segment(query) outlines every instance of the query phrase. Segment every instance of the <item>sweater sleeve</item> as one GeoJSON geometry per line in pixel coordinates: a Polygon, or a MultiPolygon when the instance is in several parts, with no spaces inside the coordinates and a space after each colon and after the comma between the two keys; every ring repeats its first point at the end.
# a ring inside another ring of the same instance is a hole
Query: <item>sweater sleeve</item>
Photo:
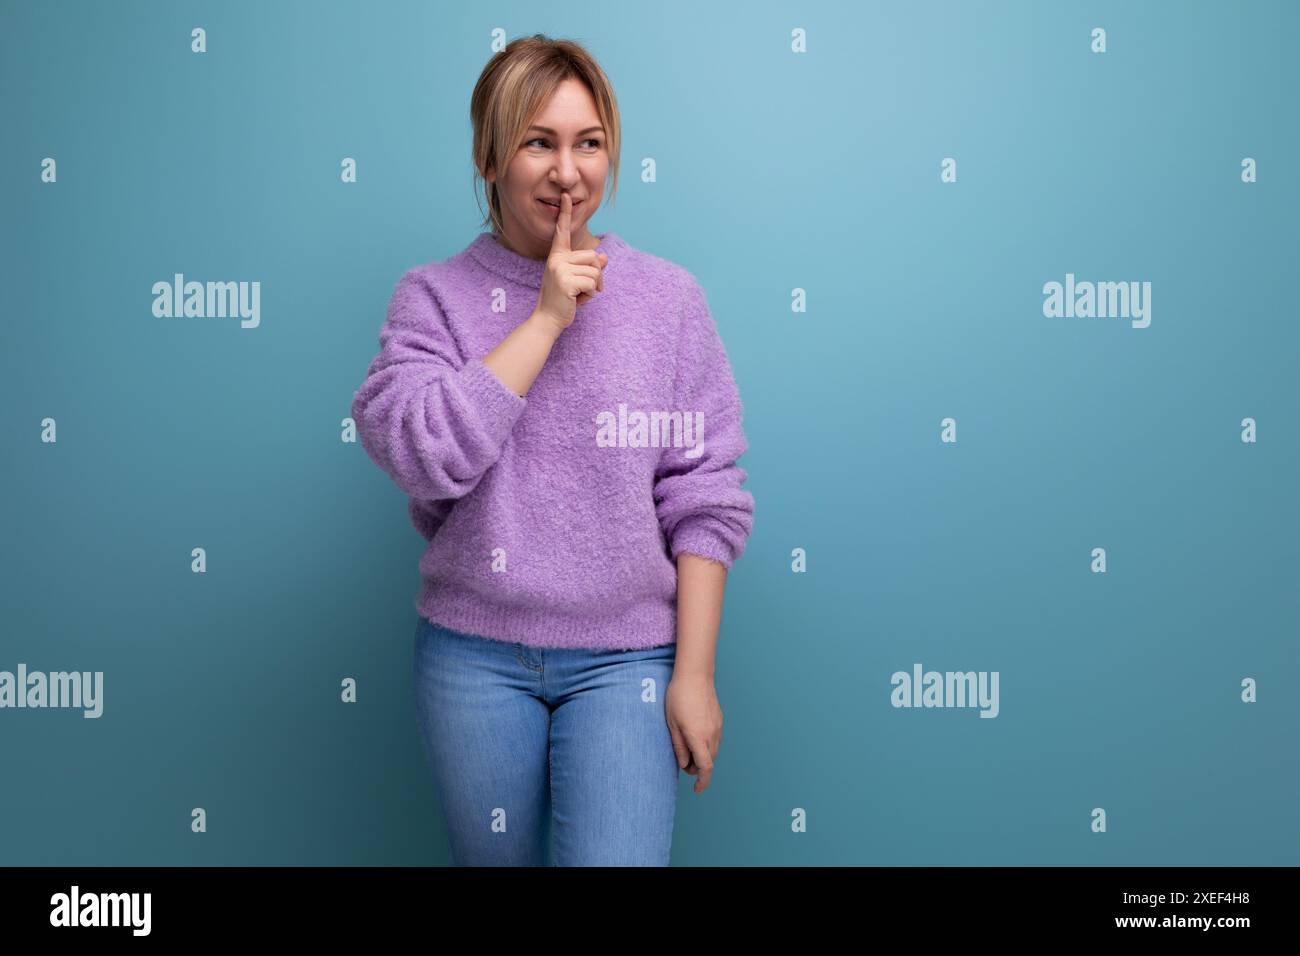
{"type": "Polygon", "coordinates": [[[457,500],[474,489],[490,466],[498,460],[513,427],[528,402],[513,392],[479,359],[463,360],[426,272],[418,268],[404,274],[395,287],[379,337],[380,351],[371,363],[360,388],[354,394],[351,411],[365,453],[408,495],[425,500],[457,500]]]}
{"type": "Polygon", "coordinates": [[[682,551],[695,554],[729,567],[743,552],[752,527],[754,501],[751,494],[740,487],[748,474],[735,463],[748,447],[742,426],[743,409],[726,353],[707,304],[705,294],[694,277],[689,277],[677,348],[673,409],[703,423],[703,438],[690,447],[664,447],[656,470],[654,488],[656,512],[674,560],[682,551]]]}

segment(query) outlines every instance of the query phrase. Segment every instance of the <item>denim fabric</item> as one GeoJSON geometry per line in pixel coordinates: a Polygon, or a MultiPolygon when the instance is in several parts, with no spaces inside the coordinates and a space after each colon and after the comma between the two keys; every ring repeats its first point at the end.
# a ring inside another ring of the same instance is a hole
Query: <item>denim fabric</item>
{"type": "Polygon", "coordinates": [[[550,863],[557,866],[668,865],[679,771],[664,714],[664,695],[673,672],[676,644],[629,651],[534,647],[461,633],[419,618],[412,665],[419,728],[448,831],[453,864],[473,866],[529,866],[550,863]]]}

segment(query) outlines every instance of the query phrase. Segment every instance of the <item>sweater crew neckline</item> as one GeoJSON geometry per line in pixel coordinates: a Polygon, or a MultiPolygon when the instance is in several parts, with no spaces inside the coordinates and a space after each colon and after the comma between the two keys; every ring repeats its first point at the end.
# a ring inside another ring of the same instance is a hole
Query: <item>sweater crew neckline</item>
{"type": "MultiPolygon", "coordinates": [[[[476,262],[495,274],[530,288],[540,289],[545,272],[546,260],[531,259],[509,249],[500,243],[492,232],[481,232],[466,250],[476,262]]],[[[608,231],[597,237],[601,240],[594,251],[604,252],[609,258],[606,270],[615,263],[626,244],[615,232],[608,231]]]]}

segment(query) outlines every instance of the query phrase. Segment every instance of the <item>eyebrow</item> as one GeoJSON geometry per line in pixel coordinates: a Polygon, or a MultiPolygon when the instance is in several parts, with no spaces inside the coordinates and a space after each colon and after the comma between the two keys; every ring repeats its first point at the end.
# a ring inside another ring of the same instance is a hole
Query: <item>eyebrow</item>
{"type": "MultiPolygon", "coordinates": [[[[554,129],[538,125],[533,125],[529,127],[530,130],[534,129],[542,131],[551,135],[558,135],[554,129]]],[[[589,127],[579,131],[576,135],[582,135],[586,133],[596,131],[604,133],[603,127],[598,125],[589,127]]]]}

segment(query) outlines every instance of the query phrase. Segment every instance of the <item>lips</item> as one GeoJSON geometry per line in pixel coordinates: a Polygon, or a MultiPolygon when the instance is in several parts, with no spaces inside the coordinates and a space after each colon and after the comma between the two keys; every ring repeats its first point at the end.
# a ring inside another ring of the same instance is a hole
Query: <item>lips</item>
{"type": "MultiPolygon", "coordinates": [[[[552,199],[539,197],[539,201],[555,208],[560,208],[560,199],[556,198],[552,199]]],[[[582,202],[582,200],[573,200],[572,205],[574,208],[582,202]]]]}

